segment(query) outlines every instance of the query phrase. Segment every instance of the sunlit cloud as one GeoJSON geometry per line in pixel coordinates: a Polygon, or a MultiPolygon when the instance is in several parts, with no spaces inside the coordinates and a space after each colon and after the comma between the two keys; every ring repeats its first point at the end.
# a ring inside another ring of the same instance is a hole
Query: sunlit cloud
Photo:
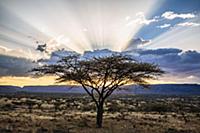
{"type": "Polygon", "coordinates": [[[130,16],[126,16],[125,20],[128,21],[132,18],[130,16]]]}
{"type": "Polygon", "coordinates": [[[170,27],[172,25],[170,24],[162,24],[164,25],[157,26],[157,28],[161,28],[161,29],[170,27]]]}
{"type": "Polygon", "coordinates": [[[193,27],[200,26],[200,23],[188,22],[185,22],[177,24],[178,26],[189,27],[193,27]]]}
{"type": "Polygon", "coordinates": [[[175,13],[172,11],[168,11],[162,14],[162,16],[163,18],[171,20],[176,18],[180,18],[185,19],[194,18],[195,16],[195,14],[191,13],[185,13],[181,14],[175,13]]]}
{"type": "Polygon", "coordinates": [[[146,47],[149,48],[178,48],[184,50],[184,51],[189,50],[195,50],[200,51],[200,45],[198,45],[198,42],[200,42],[200,33],[199,35],[200,30],[200,26],[198,26],[200,18],[199,16],[195,18],[188,21],[185,21],[177,24],[170,28],[165,32],[161,34],[153,39],[151,44],[146,47]]]}
{"type": "Polygon", "coordinates": [[[6,47],[2,46],[0,46],[0,49],[1,53],[9,52],[12,51],[12,50],[6,47]]]}
{"type": "Polygon", "coordinates": [[[46,58],[48,57],[43,53],[37,52],[34,51],[34,52],[30,49],[26,49],[26,52],[24,49],[18,48],[16,48],[12,49],[14,48],[9,48],[4,46],[0,46],[0,56],[2,55],[15,57],[19,58],[32,59],[30,60],[35,61],[41,58],[41,57],[46,58]]]}
{"type": "Polygon", "coordinates": [[[130,19],[128,15],[126,18],[126,20],[130,20],[129,21],[127,24],[127,26],[130,26],[136,24],[142,24],[149,25],[150,23],[158,21],[159,20],[154,19],[156,18],[150,19],[146,19],[146,18],[143,12],[139,12],[137,13],[136,14],[136,18],[131,20],[130,21],[131,17],[130,19]]]}

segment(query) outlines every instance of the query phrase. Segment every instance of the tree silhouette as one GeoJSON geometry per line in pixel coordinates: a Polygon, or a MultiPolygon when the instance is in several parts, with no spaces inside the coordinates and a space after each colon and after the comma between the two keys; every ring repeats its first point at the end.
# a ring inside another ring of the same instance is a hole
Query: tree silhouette
{"type": "Polygon", "coordinates": [[[71,55],[73,56],[68,56],[62,59],[53,65],[45,65],[41,67],[33,69],[36,75],[54,75],[58,76],[57,81],[60,82],[72,81],[76,83],[81,85],[83,88],[96,104],[97,115],[96,118],[96,126],[100,128],[102,127],[103,114],[104,110],[104,103],[107,98],[117,89],[123,89],[123,86],[129,84],[136,84],[146,86],[147,84],[146,80],[150,79],[154,79],[158,76],[164,72],[156,65],[147,63],[138,62],[127,56],[118,55],[114,55],[107,57],[101,57],[89,59],[82,59],[77,55],[71,55]]]}

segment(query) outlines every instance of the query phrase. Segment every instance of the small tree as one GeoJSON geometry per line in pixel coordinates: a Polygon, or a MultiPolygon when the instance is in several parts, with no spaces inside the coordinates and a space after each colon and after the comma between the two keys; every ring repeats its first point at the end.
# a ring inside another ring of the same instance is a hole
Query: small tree
{"type": "Polygon", "coordinates": [[[120,55],[113,55],[108,57],[104,57],[94,58],[86,60],[87,59],[81,59],[79,55],[74,55],[72,56],[68,56],[62,59],[53,65],[45,65],[41,67],[33,69],[34,73],[35,71],[37,75],[54,75],[58,76],[57,80],[60,82],[72,81],[76,83],[81,85],[83,88],[96,104],[97,115],[96,118],[96,126],[101,129],[102,125],[103,116],[104,108],[104,103],[107,98],[117,89],[121,89],[124,85],[129,84],[147,85],[146,79],[153,79],[164,72],[157,66],[152,64],[146,63],[138,62],[129,57],[120,55]]]}
{"type": "Polygon", "coordinates": [[[31,100],[27,100],[26,103],[28,107],[29,113],[32,113],[33,106],[37,103],[36,102],[31,100]]]}

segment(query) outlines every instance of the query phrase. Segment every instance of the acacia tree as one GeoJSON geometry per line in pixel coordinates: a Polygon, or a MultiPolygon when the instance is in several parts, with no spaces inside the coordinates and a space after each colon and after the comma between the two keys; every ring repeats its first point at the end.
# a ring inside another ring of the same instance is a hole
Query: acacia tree
{"type": "Polygon", "coordinates": [[[76,83],[81,85],[82,87],[92,99],[95,102],[97,114],[96,119],[96,126],[100,129],[102,126],[103,115],[104,109],[104,103],[107,98],[117,89],[123,88],[124,85],[129,84],[147,85],[146,80],[155,78],[164,72],[156,65],[147,63],[138,62],[129,57],[120,55],[114,55],[107,57],[101,57],[97,58],[95,57],[91,59],[82,59],[77,55],[72,56],[68,56],[62,59],[53,65],[45,65],[41,67],[33,69],[36,75],[54,75],[58,76],[57,81],[60,82],[72,81],[76,83]]]}

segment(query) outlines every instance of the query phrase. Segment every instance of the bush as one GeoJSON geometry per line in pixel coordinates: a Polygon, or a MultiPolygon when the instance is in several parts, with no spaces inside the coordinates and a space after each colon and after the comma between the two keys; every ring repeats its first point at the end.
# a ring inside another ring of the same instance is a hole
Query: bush
{"type": "Polygon", "coordinates": [[[121,110],[119,109],[122,109],[118,104],[114,103],[108,107],[107,111],[110,112],[117,112],[121,110]]]}
{"type": "Polygon", "coordinates": [[[14,110],[15,109],[15,105],[7,103],[8,104],[5,104],[0,107],[2,109],[0,110],[7,111],[14,110]]]}
{"type": "Polygon", "coordinates": [[[146,105],[142,107],[142,111],[149,112],[160,112],[158,113],[165,112],[172,112],[172,108],[167,105],[163,104],[150,104],[146,105]]]}
{"type": "Polygon", "coordinates": [[[96,108],[95,104],[88,104],[84,106],[82,106],[82,111],[95,111],[96,109],[96,108]]]}

